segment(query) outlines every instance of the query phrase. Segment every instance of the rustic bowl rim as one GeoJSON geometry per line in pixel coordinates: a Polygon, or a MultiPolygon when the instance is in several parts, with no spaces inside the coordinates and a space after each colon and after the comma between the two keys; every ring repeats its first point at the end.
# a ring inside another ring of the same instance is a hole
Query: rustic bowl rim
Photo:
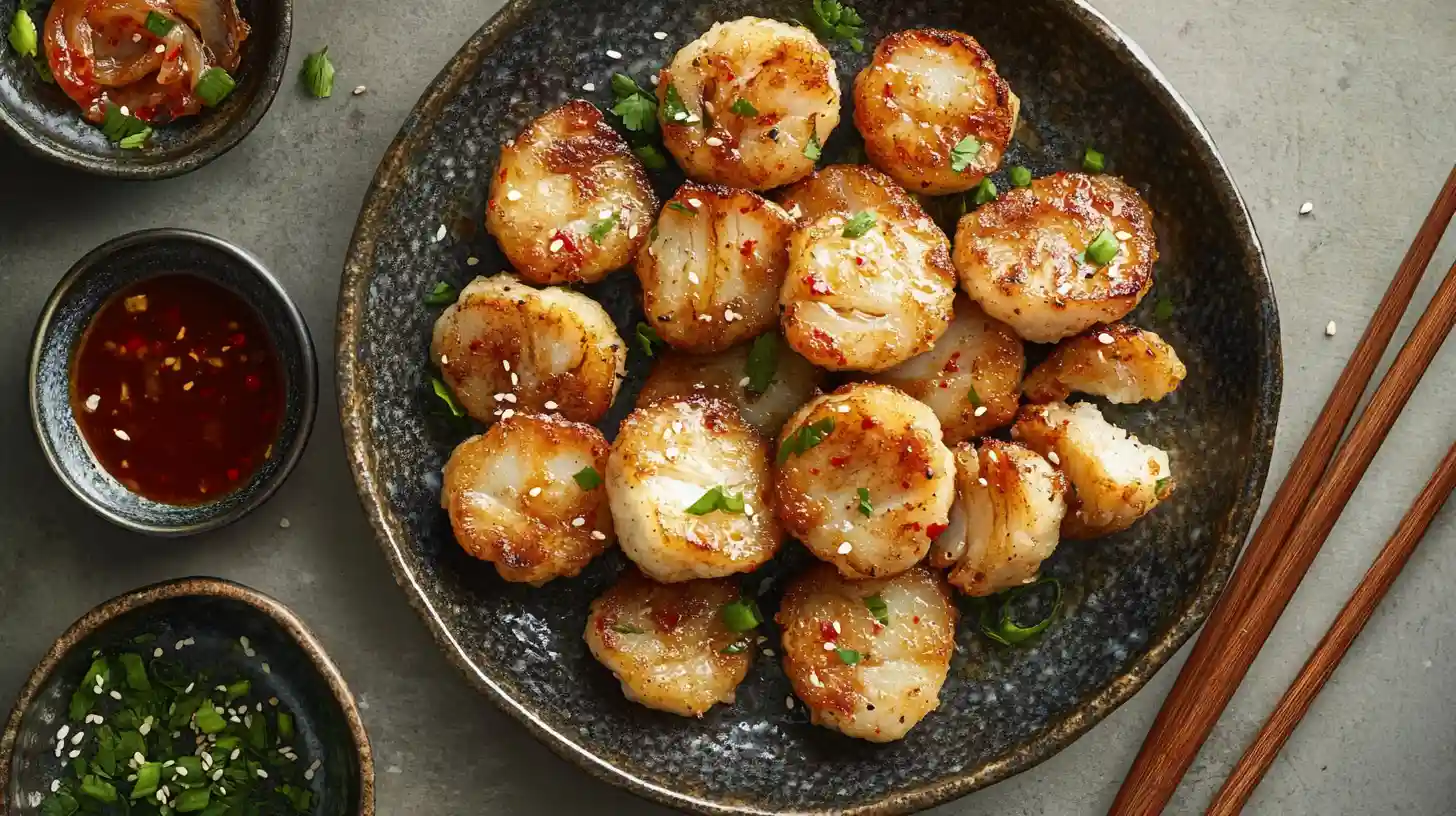
{"type": "Polygon", "coordinates": [[[314,670],[327,684],[346,721],[360,777],[356,816],[375,816],[374,794],[375,782],[372,748],[354,697],[341,673],[315,635],[298,616],[281,602],[262,592],[226,579],[198,576],[159,582],[130,591],[99,604],[74,622],[52,645],[33,670],[13,705],[4,730],[0,735],[0,797],[8,798],[15,747],[25,714],[64,658],[80,643],[126,613],[161,602],[180,598],[211,597],[243,602],[274,621],[307,655],[314,670]]]}
{"type": "Polygon", "coordinates": [[[0,105],[0,128],[28,153],[62,166],[105,177],[129,180],[160,180],[185,175],[221,157],[242,142],[258,125],[271,107],[281,86],[291,47],[293,20],[293,0],[263,0],[279,7],[279,30],[277,40],[270,42],[265,70],[255,93],[247,102],[243,111],[211,140],[200,143],[174,159],[150,164],[135,164],[113,156],[100,156],[75,149],[39,132],[28,129],[5,105],[0,105]]]}
{"type": "MultiPolygon", "coordinates": [[[[1250,431],[1250,466],[1203,573],[1176,620],[1123,672],[1069,713],[991,761],[969,771],[903,791],[890,792],[858,806],[796,811],[817,816],[876,816],[914,812],[953,800],[1033,767],[1069,745],[1140,690],[1202,624],[1222,590],[1256,514],[1272,456],[1282,390],[1282,350],[1278,310],[1263,251],[1250,214],[1214,142],[1199,118],[1147,55],[1128,35],[1084,0],[1046,0],[1082,24],[1084,31],[1110,49],[1168,113],[1208,174],[1219,205],[1237,237],[1242,264],[1256,295],[1255,321],[1262,334],[1254,373],[1256,410],[1250,431]]],[[[510,0],[457,51],[420,97],[383,158],[364,200],[341,278],[336,335],[336,385],[346,452],[363,507],[395,578],[443,651],[479,690],[558,754],[600,779],[667,806],[702,814],[768,814],[753,805],[713,800],[657,785],[574,743],[478,668],[447,626],[405,560],[402,529],[386,508],[387,496],[375,476],[367,395],[363,390],[358,341],[379,226],[401,186],[397,179],[426,134],[422,125],[433,123],[461,81],[544,0],[510,0]]]]}
{"type": "Polygon", "coordinates": [[[68,490],[92,510],[115,525],[137,532],[163,537],[190,536],[227,526],[262,506],[282,486],[301,459],[309,441],[317,414],[318,394],[317,356],[310,331],[300,310],[279,281],[259,258],[237,245],[219,237],[188,229],[167,227],[133,231],[105,242],[79,258],[59,281],[45,303],[33,332],[27,367],[27,401],[33,431],[49,466],[68,490]],[[118,252],[138,245],[166,241],[192,242],[227,254],[238,269],[254,275],[274,296],[270,307],[283,317],[300,346],[302,369],[297,377],[284,370],[287,387],[300,391],[301,413],[296,431],[287,441],[278,467],[249,499],[225,512],[213,513],[192,524],[154,525],[124,515],[80,488],[70,470],[64,466],[41,419],[39,381],[44,339],[66,296],[81,281],[118,252]]]}

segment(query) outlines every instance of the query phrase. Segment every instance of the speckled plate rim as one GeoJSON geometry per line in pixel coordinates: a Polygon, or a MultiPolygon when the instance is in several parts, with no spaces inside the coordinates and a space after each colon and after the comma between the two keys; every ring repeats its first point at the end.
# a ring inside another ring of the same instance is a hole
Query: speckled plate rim
{"type": "MultiPolygon", "coordinates": [[[[1274,444],[1283,380],[1282,353],[1278,311],[1260,240],[1243,199],[1209,133],[1188,104],[1136,43],[1085,0],[1051,0],[1118,56],[1169,113],[1211,177],[1221,208],[1231,223],[1258,305],[1255,317],[1262,345],[1254,351],[1258,366],[1253,373],[1257,410],[1251,430],[1249,467],[1202,577],[1173,622],[1131,666],[1071,712],[1000,756],[971,770],[915,788],[892,792],[864,805],[798,812],[840,816],[880,816],[915,812],[955,799],[1026,770],[1059,752],[1133,696],[1203,623],[1224,586],[1260,504],[1274,444]]],[[[453,57],[417,102],[382,160],[366,195],[343,269],[336,326],[336,385],[347,456],[363,506],[395,577],[447,656],[479,690],[557,753],[598,778],[664,805],[702,814],[769,814],[751,805],[715,801],[663,787],[600,758],[554,728],[480,669],[448,628],[404,557],[406,534],[377,478],[370,440],[369,397],[364,388],[359,351],[363,313],[380,228],[401,186],[399,179],[458,87],[475,73],[481,61],[532,13],[538,0],[510,0],[453,57]]]]}
{"type": "Polygon", "coordinates": [[[315,424],[318,402],[317,355],[311,333],[301,311],[279,281],[259,258],[236,244],[216,236],[183,228],[165,227],[134,231],[110,240],[93,249],[77,260],[57,283],[42,310],[32,334],[27,365],[27,402],[33,431],[47,463],[64,486],[94,512],[121,528],[159,537],[184,537],[219,529],[241,519],[267,502],[283,485],[302,458],[315,424]],[[39,379],[45,337],[59,307],[72,288],[108,257],[128,248],[156,241],[187,241],[210,247],[233,258],[277,296],[278,304],[300,346],[302,376],[296,381],[288,378],[287,385],[299,389],[302,415],[277,469],[250,499],[227,512],[210,516],[190,525],[170,526],[149,524],[124,515],[98,501],[79,486],[63,464],[41,417],[39,379]]]}
{"type": "MultiPolygon", "coordinates": [[[[372,748],[354,697],[342,675],[312,631],[289,609],[279,601],[257,590],[225,579],[208,577],[189,577],[153,584],[122,594],[95,607],[72,624],[53,644],[32,672],[13,705],[4,730],[0,735],[0,796],[7,797],[14,751],[25,713],[66,655],[79,643],[122,615],[158,602],[187,597],[215,597],[243,602],[265,614],[281,627],[306,653],[313,666],[323,678],[344,715],[353,745],[360,773],[360,790],[355,813],[359,816],[375,816],[375,781],[372,748]]],[[[6,799],[0,797],[0,807],[6,799]]]]}
{"type": "Polygon", "coordinates": [[[119,162],[114,158],[93,155],[69,147],[49,136],[29,129],[4,107],[0,105],[0,129],[31,155],[67,167],[95,175],[128,180],[160,180],[185,175],[223,156],[244,140],[258,125],[271,107],[281,86],[291,47],[293,20],[293,0],[270,0],[282,4],[279,26],[279,41],[276,52],[272,53],[254,99],[250,101],[243,116],[228,127],[214,140],[173,160],[148,164],[119,162]]]}

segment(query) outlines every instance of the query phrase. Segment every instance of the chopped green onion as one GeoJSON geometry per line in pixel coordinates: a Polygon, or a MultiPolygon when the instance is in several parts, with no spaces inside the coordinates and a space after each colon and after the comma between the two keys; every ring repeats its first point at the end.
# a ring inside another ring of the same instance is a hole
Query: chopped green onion
{"type": "Polygon", "coordinates": [[[149,797],[155,794],[160,784],[162,766],[161,762],[147,762],[136,769],[137,780],[129,798],[133,800],[149,797]]]}
{"type": "Polygon", "coordinates": [[[1104,227],[1086,247],[1086,260],[1098,266],[1104,266],[1115,258],[1121,250],[1121,245],[1111,231],[1104,227]]]}
{"type": "Polygon", "coordinates": [[[235,89],[236,83],[230,74],[221,67],[212,67],[203,72],[196,84],[194,89],[205,105],[209,107],[216,107],[235,89]]]}
{"type": "Polygon", "coordinates": [[[251,683],[247,680],[242,680],[229,685],[226,690],[224,706],[229,706],[236,700],[249,694],[251,690],[251,683]]]}
{"type": "Polygon", "coordinates": [[[1006,645],[1017,645],[1045,631],[1062,607],[1062,588],[1057,578],[1041,577],[1032,583],[999,593],[996,597],[1002,598],[998,610],[992,615],[991,599],[986,599],[981,608],[979,622],[982,633],[994,641],[1006,645]],[[1054,585],[1055,595],[1051,610],[1042,620],[1028,627],[1019,626],[1014,619],[1013,604],[1019,596],[1033,592],[1042,585],[1047,583],[1054,585]]]}
{"type": "Polygon", "coordinates": [[[786,462],[790,455],[801,455],[821,443],[836,427],[833,418],[828,418],[802,426],[788,436],[780,445],[776,461],[781,465],[786,462]]]}
{"type": "Polygon", "coordinates": [[[845,665],[854,665],[860,662],[862,658],[861,653],[855,650],[847,648],[840,647],[835,649],[838,657],[845,665]]]}
{"type": "Polygon", "coordinates": [[[870,494],[868,489],[860,486],[857,490],[858,501],[857,508],[862,515],[869,517],[873,515],[873,507],[870,498],[870,494]]]}
{"type": "Polygon", "coordinates": [[[758,116],[759,112],[753,104],[744,98],[737,98],[730,107],[730,111],[737,115],[745,117],[751,117],[758,116]]]}
{"type": "Polygon", "coordinates": [[[1085,171],[1089,173],[1102,173],[1105,167],[1105,156],[1100,152],[1090,147],[1085,150],[1082,162],[1082,166],[1085,171]]]}
{"type": "Polygon", "coordinates": [[[284,712],[279,712],[277,716],[277,725],[279,737],[285,744],[292,744],[294,736],[294,721],[291,714],[284,712]]]}
{"type": "Polygon", "coordinates": [[[854,215],[845,225],[841,237],[852,239],[860,238],[870,231],[875,226],[876,220],[874,212],[866,210],[854,215]]]}
{"type": "Polygon", "coordinates": [[[1014,187],[1023,188],[1031,185],[1033,177],[1031,172],[1028,168],[1019,165],[1010,168],[1009,173],[1010,184],[1014,187]]]}
{"type": "Polygon", "coordinates": [[[982,406],[982,401],[974,385],[970,385],[968,393],[968,400],[973,406],[978,408],[982,406]]]}
{"type": "Polygon", "coordinates": [[[8,34],[9,41],[13,49],[23,57],[37,57],[38,39],[37,30],[32,19],[26,10],[22,9],[15,12],[8,34]]]}
{"type": "Polygon", "coordinates": [[[586,466],[573,476],[574,480],[582,490],[593,490],[602,484],[603,480],[598,471],[592,466],[586,466]]]}
{"type": "Polygon", "coordinates": [[[837,0],[812,0],[809,18],[812,27],[820,38],[830,41],[841,40],[846,41],[855,52],[862,52],[864,45],[862,39],[864,31],[864,21],[855,9],[837,0]]]}
{"type": "Polygon", "coordinates": [[[640,145],[632,149],[633,154],[640,160],[647,170],[662,170],[668,167],[667,159],[655,145],[648,145],[640,145]]]}
{"type": "Polygon", "coordinates": [[[440,378],[431,377],[431,383],[433,392],[445,406],[453,417],[463,417],[467,414],[449,387],[440,378]]]}
{"type": "Polygon", "coordinates": [[[749,353],[746,366],[747,383],[746,388],[750,393],[763,394],[774,381],[777,368],[779,351],[778,337],[775,332],[770,331],[755,339],[749,353]]]}
{"type": "Polygon", "coordinates": [[[618,220],[618,215],[615,211],[608,217],[597,221],[590,229],[588,234],[592,241],[598,245],[602,244],[608,235],[617,224],[618,220]]]}
{"type": "Polygon", "coordinates": [[[822,146],[817,136],[817,132],[811,132],[808,140],[802,152],[805,157],[817,162],[822,157],[822,146]]]}
{"type": "Polygon", "coordinates": [[[301,78],[307,90],[316,98],[329,98],[332,94],[335,75],[335,69],[328,57],[328,47],[326,46],[320,50],[309,55],[305,58],[301,73],[301,78]]]}
{"type": "Polygon", "coordinates": [[[749,643],[746,639],[737,641],[721,649],[719,653],[732,655],[741,653],[748,648],[749,643]]]}
{"type": "Polygon", "coordinates": [[[183,813],[200,811],[208,806],[210,798],[210,789],[206,787],[186,789],[175,797],[171,804],[177,813],[183,813]]]}
{"type": "Polygon", "coordinates": [[[1154,319],[1164,322],[1170,319],[1174,313],[1174,307],[1171,299],[1165,296],[1159,298],[1155,305],[1154,312],[1154,319]]]}
{"type": "Polygon", "coordinates": [[[721,486],[715,486],[707,491],[697,500],[686,509],[687,513],[695,515],[706,515],[712,512],[717,511],[732,513],[743,513],[745,504],[742,494],[735,496],[729,493],[721,486]]]}
{"type": "Polygon", "coordinates": [[[881,595],[875,594],[864,598],[864,603],[876,620],[882,625],[888,626],[889,622],[889,613],[887,604],[881,595]]]}
{"type": "Polygon", "coordinates": [[[118,659],[124,670],[128,686],[132,689],[138,691],[147,691],[151,688],[142,659],[139,655],[128,653],[119,655],[118,659]]]}
{"type": "Polygon", "coordinates": [[[696,216],[697,212],[692,208],[676,200],[668,201],[667,208],[686,213],[692,216],[696,216]]]}
{"type": "Polygon", "coordinates": [[[973,164],[983,147],[983,143],[974,136],[966,136],[955,144],[951,152],[951,168],[953,172],[960,173],[973,164]]]}
{"type": "Polygon", "coordinates": [[[433,307],[446,306],[453,303],[458,299],[459,293],[454,286],[444,281],[438,281],[424,299],[425,305],[433,307]]]}
{"type": "Polygon", "coordinates": [[[144,24],[146,29],[159,38],[165,38],[175,26],[175,21],[155,11],[148,11],[144,24]]]}
{"type": "Polygon", "coordinates": [[[690,118],[690,114],[674,84],[669,83],[665,91],[661,111],[662,115],[666,117],[668,124],[681,124],[690,118]]]}
{"type": "Polygon", "coordinates": [[[109,782],[94,775],[87,775],[82,778],[80,789],[82,794],[92,799],[105,803],[115,803],[118,797],[115,787],[109,782]]]}
{"type": "Polygon", "coordinates": [[[121,108],[114,104],[107,104],[101,128],[107,139],[127,149],[133,149],[141,147],[152,131],[148,125],[136,116],[122,112],[121,108]]]}
{"type": "Polygon", "coordinates": [[[994,201],[997,197],[998,191],[994,183],[993,183],[989,177],[982,179],[980,183],[970,191],[971,200],[974,205],[979,206],[994,201]]]}
{"type": "Polygon", "coordinates": [[[725,626],[733,632],[741,633],[750,631],[758,627],[763,621],[762,615],[754,601],[748,598],[741,598],[725,605],[722,609],[722,616],[725,626]]]}
{"type": "Polygon", "coordinates": [[[206,734],[216,734],[226,729],[226,722],[222,716],[216,712],[210,701],[203,701],[202,705],[196,710],[196,723],[199,729],[206,734]]]}
{"type": "Polygon", "coordinates": [[[647,323],[639,322],[636,327],[635,335],[639,345],[647,357],[653,357],[656,349],[663,347],[665,343],[656,332],[654,328],[647,323]]]}
{"type": "Polygon", "coordinates": [[[145,146],[153,132],[151,128],[148,127],[137,133],[129,135],[121,139],[117,144],[121,149],[139,149],[145,146]]]}
{"type": "Polygon", "coordinates": [[[613,630],[618,633],[625,634],[642,634],[646,633],[643,629],[631,624],[620,623],[612,625],[613,630]]]}
{"type": "Polygon", "coordinates": [[[1165,489],[1172,480],[1168,477],[1158,478],[1155,484],[1155,494],[1160,497],[1164,496],[1165,489]]]}

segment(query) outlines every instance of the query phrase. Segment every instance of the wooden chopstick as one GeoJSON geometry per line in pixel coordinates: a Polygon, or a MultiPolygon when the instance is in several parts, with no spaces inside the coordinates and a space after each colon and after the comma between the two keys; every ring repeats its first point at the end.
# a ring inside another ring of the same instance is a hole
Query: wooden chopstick
{"type": "Polygon", "coordinates": [[[1207,811],[1208,816],[1234,816],[1240,812],[1281,749],[1311,705],[1410,558],[1433,519],[1456,486],[1456,445],[1453,445],[1411,507],[1299,674],[1242,757],[1207,811]]]}
{"type": "MultiPolygon", "coordinates": [[[[1221,659],[1228,642],[1242,625],[1244,617],[1296,519],[1300,518],[1316,480],[1321,476],[1359,398],[1384,351],[1444,231],[1456,210],[1456,167],[1452,169],[1440,193],[1399,268],[1361,340],[1248,547],[1247,551],[1163,706],[1114,802],[1111,814],[1155,814],[1165,806],[1194,757],[1211,724],[1180,751],[1173,752],[1174,734],[1183,731],[1189,710],[1199,704],[1203,690],[1201,686],[1210,659],[1221,659]]],[[[1216,705],[1220,712],[1226,699],[1216,705]]]]}

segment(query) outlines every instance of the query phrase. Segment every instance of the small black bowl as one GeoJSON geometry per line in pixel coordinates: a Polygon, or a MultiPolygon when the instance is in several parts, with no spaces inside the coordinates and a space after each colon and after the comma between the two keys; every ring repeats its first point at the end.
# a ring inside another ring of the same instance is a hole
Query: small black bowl
{"type": "Polygon", "coordinates": [[[276,279],[253,255],[217,237],[181,229],[155,229],[128,234],[102,245],[78,261],[58,283],[41,314],[35,330],[29,364],[29,399],[33,425],[45,456],[65,485],[94,510],[116,524],[136,531],[163,536],[191,535],[227,525],[259,506],[279,488],[301,456],[313,425],[317,404],[317,373],[314,347],[303,317],[276,279]],[[75,420],[70,397],[71,360],[91,319],[111,296],[139,280],[173,272],[197,274],[233,290],[255,309],[268,332],[282,368],[286,392],[283,418],[272,456],[241,487],[210,502],[190,506],[164,505],[131,492],[97,463],[75,420]]]}
{"type": "Polygon", "coordinates": [[[0,735],[0,812],[9,816],[38,814],[38,805],[68,760],[55,755],[56,735],[64,724],[73,733],[91,726],[68,721],[68,705],[96,651],[151,653],[156,648],[190,675],[205,671],[218,681],[250,680],[249,702],[275,699],[294,716],[296,738],[292,745],[303,768],[320,763],[309,782],[317,816],[374,816],[374,773],[371,747],[354,699],[340,673],[310,630],[280,602],[247,587],[218,578],[179,579],[134,590],[100,605],[75,622],[50,648],[23,688],[0,735]],[[156,640],[138,646],[134,639],[144,634],[156,640]]]}
{"type": "MultiPolygon", "coordinates": [[[[118,178],[146,180],[169,178],[190,172],[225,154],[251,132],[271,106],[285,72],[292,34],[292,0],[238,0],[239,11],[252,30],[241,49],[241,63],[234,76],[238,86],[220,106],[157,128],[148,146],[138,150],[121,149],[107,140],[98,127],[82,118],[80,108],[55,85],[43,81],[32,59],[22,57],[7,43],[0,43],[0,130],[8,131],[18,143],[40,157],[86,172],[118,178]]],[[[0,0],[0,30],[8,31],[20,0],[0,0]]],[[[43,37],[46,5],[32,14],[36,27],[43,37]]]]}

